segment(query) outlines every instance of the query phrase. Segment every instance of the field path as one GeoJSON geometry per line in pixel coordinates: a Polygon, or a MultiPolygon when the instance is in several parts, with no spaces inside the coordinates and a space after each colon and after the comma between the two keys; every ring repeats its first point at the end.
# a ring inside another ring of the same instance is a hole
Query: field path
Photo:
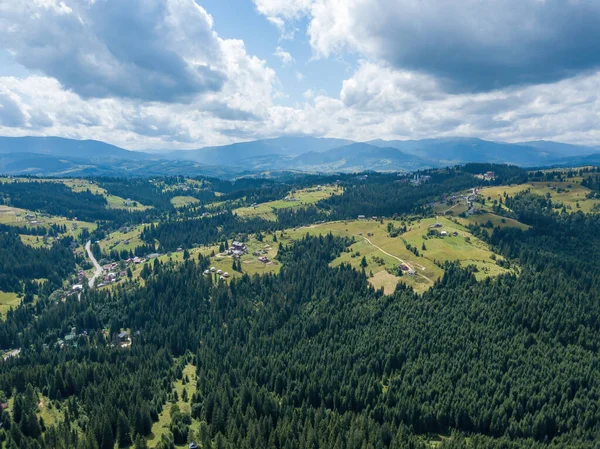
{"type": "MultiPolygon", "coordinates": [[[[367,238],[363,236],[358,236],[361,237],[371,245],[380,251],[388,256],[393,258],[397,260],[401,263],[407,265],[409,268],[414,269],[410,264],[397,256],[394,255],[386,251],[380,247],[376,245],[367,238]]],[[[433,284],[434,282],[433,280],[426,276],[422,274],[417,272],[418,275],[424,278],[433,284]]],[[[423,270],[426,268],[421,265],[415,263],[416,265],[420,265],[421,269],[423,270]]]]}
{"type": "Polygon", "coordinates": [[[94,276],[90,279],[88,284],[89,288],[94,288],[94,286],[96,278],[102,274],[102,268],[95,258],[91,250],[91,241],[88,241],[85,246],[86,251],[89,258],[92,262],[95,268],[94,276]]]}
{"type": "MultiPolygon", "coordinates": [[[[341,234],[351,235],[357,237],[364,239],[368,243],[381,252],[386,255],[390,257],[395,259],[401,263],[407,265],[410,269],[414,269],[411,264],[396,256],[386,251],[380,247],[376,245],[368,238],[363,236],[350,233],[349,232],[332,229],[331,231],[335,232],[339,232],[341,234]]],[[[430,278],[421,273],[420,273],[415,270],[417,274],[425,279],[432,284],[435,282],[430,278]]],[[[425,267],[415,262],[415,265],[419,265],[420,269],[424,271],[425,267]]],[[[315,225],[308,226],[311,228],[321,226],[319,224],[315,225]]]]}

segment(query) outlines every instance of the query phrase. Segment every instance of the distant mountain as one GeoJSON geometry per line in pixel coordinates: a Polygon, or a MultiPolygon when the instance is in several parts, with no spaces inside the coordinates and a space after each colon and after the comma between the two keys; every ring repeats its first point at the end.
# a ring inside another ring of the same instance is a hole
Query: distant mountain
{"type": "Polygon", "coordinates": [[[173,174],[233,177],[259,173],[298,172],[346,172],[370,170],[385,171],[407,171],[475,162],[509,163],[527,167],[600,164],[600,152],[597,148],[545,141],[524,142],[515,144],[489,141],[473,138],[452,138],[413,140],[376,140],[360,143],[339,139],[289,136],[194,150],[140,152],[128,150],[94,140],[76,140],[53,137],[0,137],[0,174],[28,174],[62,176],[139,176],[173,174]]]}
{"type": "Polygon", "coordinates": [[[193,176],[203,175],[226,178],[231,178],[246,174],[253,174],[249,171],[219,166],[212,166],[200,164],[191,161],[173,160],[130,160],[100,156],[88,159],[84,158],[62,157],[33,153],[16,153],[4,154],[0,153],[0,174],[11,175],[29,175],[67,177],[84,176],[119,176],[123,177],[140,176],[180,175],[193,176]]]}
{"type": "Polygon", "coordinates": [[[55,137],[0,137],[0,154],[23,153],[32,153],[58,157],[68,157],[94,159],[103,159],[110,158],[130,160],[144,160],[152,158],[149,154],[142,152],[126,150],[116,146],[99,141],[91,140],[78,140],[55,137]]]}
{"type": "Polygon", "coordinates": [[[241,159],[249,159],[268,155],[287,156],[296,156],[310,151],[321,152],[352,143],[352,141],[342,139],[320,138],[302,136],[298,137],[286,136],[277,138],[237,143],[229,145],[203,148],[196,150],[181,150],[170,153],[166,156],[178,159],[192,160],[198,162],[215,165],[230,165],[238,163],[241,159]]]}
{"type": "Polygon", "coordinates": [[[367,169],[381,171],[404,171],[422,168],[432,165],[417,156],[404,153],[396,148],[386,147],[382,148],[365,143],[354,143],[320,153],[314,152],[306,153],[289,161],[296,166],[315,171],[359,171],[367,169]]]}
{"type": "Polygon", "coordinates": [[[487,141],[475,138],[441,138],[437,139],[409,140],[405,141],[394,140],[392,141],[376,140],[367,143],[381,147],[394,147],[406,153],[415,155],[438,165],[447,165],[470,162],[480,162],[509,163],[524,166],[533,166],[550,163],[554,160],[567,156],[591,154],[598,151],[594,148],[547,141],[526,142],[513,144],[487,141]]]}
{"type": "Polygon", "coordinates": [[[545,141],[535,141],[523,142],[516,144],[523,146],[532,147],[543,153],[546,157],[553,158],[559,158],[588,155],[598,151],[598,149],[593,147],[569,144],[551,141],[545,141]]]}

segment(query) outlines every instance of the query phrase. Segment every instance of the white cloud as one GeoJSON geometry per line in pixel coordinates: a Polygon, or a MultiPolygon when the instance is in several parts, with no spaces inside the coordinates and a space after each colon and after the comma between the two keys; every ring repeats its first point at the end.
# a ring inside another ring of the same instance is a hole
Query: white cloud
{"type": "Polygon", "coordinates": [[[278,46],[273,54],[281,60],[283,65],[286,66],[291,64],[295,62],[294,58],[293,57],[289,52],[285,51],[282,47],[278,46]]]}
{"type": "Polygon", "coordinates": [[[514,85],[552,82],[600,67],[600,3],[596,0],[511,0],[497,1],[463,0],[459,2],[441,2],[437,0],[320,0],[288,2],[269,0],[255,0],[259,12],[284,22],[297,20],[299,16],[308,16],[309,22],[307,34],[316,57],[327,57],[347,51],[357,53],[363,57],[384,62],[397,69],[427,73],[443,81],[447,90],[458,91],[486,91],[514,85]]]}
{"type": "Polygon", "coordinates": [[[87,98],[121,97],[151,101],[186,101],[198,94],[220,91],[228,76],[222,64],[225,58],[217,35],[213,30],[212,18],[192,0],[130,0],[125,8],[121,2],[113,0],[94,1],[84,0],[35,0],[6,2],[0,6],[0,44],[15,54],[17,62],[31,70],[39,71],[60,81],[63,86],[87,98]]]}
{"type": "Polygon", "coordinates": [[[302,82],[304,79],[304,74],[300,72],[296,72],[296,77],[297,81],[302,82]]]}
{"type": "MultiPolygon", "coordinates": [[[[590,72],[547,84],[506,86],[473,93],[448,90],[446,80],[435,73],[399,67],[396,60],[388,60],[377,50],[385,46],[385,38],[376,36],[360,42],[352,42],[364,31],[351,29],[356,12],[345,7],[350,4],[360,9],[363,0],[298,2],[259,2],[267,13],[284,21],[297,19],[303,14],[311,14],[311,27],[322,24],[314,47],[333,52],[349,49],[367,54],[352,74],[340,83],[339,95],[326,95],[321,91],[309,89],[304,92],[304,102],[293,107],[280,105],[288,93],[282,91],[275,72],[262,60],[247,53],[243,40],[221,39],[213,28],[212,18],[191,0],[169,0],[163,4],[139,2],[140,18],[105,10],[89,24],[87,15],[80,15],[83,24],[76,24],[72,17],[84,6],[83,0],[59,2],[36,0],[16,5],[0,3],[0,38],[11,33],[11,41],[0,41],[16,52],[17,60],[40,73],[26,77],[0,77],[0,135],[51,135],[102,140],[129,148],[192,148],[229,143],[236,140],[269,137],[285,134],[308,134],[366,140],[376,138],[423,138],[460,135],[512,141],[535,139],[550,139],[589,144],[600,144],[597,119],[600,115],[600,73],[590,72]],[[135,60],[135,42],[129,42],[123,49],[114,47],[116,37],[106,30],[103,20],[118,28],[138,26],[152,28],[139,33],[148,37],[148,49],[161,44],[151,39],[164,35],[165,45],[159,54],[170,51],[183,65],[167,68],[152,63],[152,59],[143,54],[135,60]],[[188,80],[186,69],[203,65],[222,75],[218,89],[196,89],[193,79],[187,86],[168,87],[173,79],[188,80]],[[62,47],[55,44],[69,32],[77,33],[62,47]],[[334,17],[318,8],[327,4],[340,14],[334,17]],[[124,77],[122,87],[112,85],[113,76],[124,77]],[[31,27],[36,24],[46,31],[39,33],[31,27]],[[158,23],[163,27],[158,35],[154,28],[158,23]],[[33,17],[21,17],[24,9],[33,17]],[[116,16],[124,21],[111,22],[116,16]],[[330,28],[327,35],[322,27],[330,28]]],[[[365,26],[379,12],[375,10],[364,14],[365,26]]],[[[371,5],[383,4],[383,0],[376,0],[371,5]]],[[[311,28],[311,39],[318,32],[311,28]]]]}
{"type": "Polygon", "coordinates": [[[308,12],[313,3],[313,0],[254,0],[254,2],[258,12],[270,18],[278,18],[288,20],[293,19],[297,19],[308,12]]]}
{"type": "MultiPolygon", "coordinates": [[[[200,146],[222,144],[238,140],[278,136],[284,134],[307,134],[365,140],[377,138],[425,138],[449,136],[473,136],[495,140],[512,141],[547,139],[586,144],[598,144],[600,140],[597,118],[600,114],[600,72],[545,85],[502,89],[486,93],[464,94],[448,94],[428,76],[398,71],[386,66],[363,62],[355,73],[344,82],[338,99],[309,89],[303,94],[307,101],[293,108],[273,104],[270,83],[258,83],[265,69],[261,61],[241,57],[249,65],[256,64],[254,76],[242,76],[239,81],[225,86],[223,95],[189,104],[144,103],[119,99],[83,99],[75,93],[64,90],[57,81],[47,77],[34,76],[23,79],[11,77],[0,78],[3,94],[19,107],[24,125],[0,122],[0,135],[55,135],[77,138],[94,138],[130,148],[196,148],[200,146]],[[46,126],[35,125],[35,114],[41,111],[46,115],[46,126]]],[[[233,46],[243,55],[243,45],[234,42],[233,46]]],[[[238,58],[232,55],[230,64],[235,65],[238,58]]],[[[245,74],[250,68],[240,67],[245,74]]]]}

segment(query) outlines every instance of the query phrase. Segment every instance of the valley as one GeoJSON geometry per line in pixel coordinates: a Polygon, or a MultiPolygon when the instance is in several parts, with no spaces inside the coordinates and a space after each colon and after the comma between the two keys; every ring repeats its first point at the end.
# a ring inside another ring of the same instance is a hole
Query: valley
{"type": "MultiPolygon", "coordinates": [[[[477,387],[480,395],[463,401],[450,401],[447,392],[458,377],[460,394],[467,395],[491,368],[495,379],[506,375],[519,388],[530,392],[547,382],[557,387],[553,402],[590,356],[584,346],[568,356],[551,331],[529,330],[539,312],[561,329],[562,307],[569,307],[568,316],[579,313],[567,298],[579,291],[594,288],[585,275],[595,269],[596,259],[578,257],[594,237],[598,209],[600,172],[594,167],[538,171],[497,164],[468,164],[460,168],[432,169],[413,174],[368,173],[227,180],[211,178],[163,177],[120,179],[5,177],[0,183],[0,251],[3,256],[0,277],[0,343],[6,364],[39,390],[35,399],[20,385],[8,400],[13,419],[16,400],[44,422],[37,438],[47,441],[66,423],[78,434],[87,434],[90,423],[76,416],[97,417],[93,427],[109,441],[112,425],[77,393],[76,374],[84,368],[72,358],[78,354],[98,369],[117,369],[112,378],[85,381],[81,391],[120,390],[133,417],[117,411],[113,441],[123,447],[186,447],[191,440],[206,448],[226,440],[240,443],[245,434],[225,427],[235,414],[252,413],[312,413],[325,406],[333,425],[343,425],[343,414],[352,413],[353,419],[369,419],[364,411],[378,406],[414,427],[396,438],[426,449],[461,441],[455,432],[488,445],[507,443],[546,449],[545,440],[584,441],[575,424],[566,422],[561,408],[552,409],[553,420],[564,421],[565,435],[539,428],[524,430],[526,438],[504,436],[508,424],[495,423],[494,431],[477,422],[483,402],[501,410],[490,397],[502,384],[491,380],[493,388],[477,387]],[[54,374],[46,387],[18,366],[27,356],[37,367],[49,353],[73,367],[67,379],[54,374]],[[552,358],[576,358],[579,364],[534,380],[502,367],[514,356],[529,369],[539,362],[549,368],[552,358]],[[330,398],[336,381],[349,386],[355,377],[371,388],[353,398],[342,392],[330,398]],[[428,424],[422,419],[430,406],[440,409],[447,400],[452,406],[428,424]],[[582,263],[588,268],[569,279],[562,266],[582,263]],[[531,359],[528,346],[555,350],[531,359]],[[415,400],[410,417],[396,403],[415,400]],[[448,418],[463,412],[472,421],[455,423],[448,418]],[[364,366],[366,360],[379,360],[381,368],[364,366]],[[468,360],[470,372],[461,372],[462,360],[468,360]],[[364,404],[351,413],[351,400],[364,404]],[[556,247],[547,244],[549,234],[557,240],[556,247]],[[523,293],[535,284],[542,290],[523,293]],[[559,243],[568,238],[568,250],[559,243]],[[343,360],[356,360],[356,368],[343,360]]],[[[99,410],[129,410],[125,402],[107,402],[99,410]]],[[[0,368],[0,390],[5,391],[12,377],[0,368]]],[[[511,415],[511,426],[523,425],[523,416],[511,415]]],[[[542,409],[531,404],[529,413],[539,418],[542,409]]],[[[248,417],[249,426],[259,426],[260,418],[248,417]]]]}

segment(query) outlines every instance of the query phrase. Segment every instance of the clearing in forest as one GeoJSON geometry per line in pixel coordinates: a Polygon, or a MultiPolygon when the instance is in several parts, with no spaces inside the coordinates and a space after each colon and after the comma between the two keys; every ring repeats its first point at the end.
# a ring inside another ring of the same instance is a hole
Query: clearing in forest
{"type": "MultiPolygon", "coordinates": [[[[97,224],[88,222],[71,220],[67,218],[54,216],[9,206],[0,205],[0,224],[23,227],[31,227],[44,228],[48,229],[52,224],[66,226],[68,234],[77,238],[85,227],[89,232],[95,231],[97,224]]],[[[40,242],[28,235],[21,236],[23,243],[38,246],[44,245],[39,243],[40,242]]]]}
{"type": "Polygon", "coordinates": [[[276,220],[276,216],[275,211],[281,209],[297,208],[312,204],[335,195],[339,195],[343,193],[343,188],[336,186],[318,186],[294,191],[290,192],[286,198],[279,200],[262,203],[253,206],[237,208],[232,211],[240,217],[258,217],[269,220],[276,220]]]}
{"type": "Polygon", "coordinates": [[[173,206],[178,208],[196,204],[200,202],[198,199],[191,196],[176,196],[170,199],[171,203],[173,206]]]}
{"type": "Polygon", "coordinates": [[[486,243],[470,234],[467,228],[448,219],[440,217],[402,222],[398,221],[368,219],[364,220],[332,222],[285,231],[282,241],[299,239],[308,233],[312,235],[324,235],[330,232],[335,235],[352,236],[357,240],[348,250],[332,262],[333,267],[342,263],[348,263],[357,269],[364,268],[369,277],[369,281],[377,288],[383,287],[386,293],[392,293],[397,282],[402,281],[419,292],[427,290],[443,273],[443,269],[437,265],[449,261],[458,260],[463,266],[474,265],[479,269],[475,276],[479,279],[504,273],[508,271],[497,265],[496,260],[503,258],[493,253],[486,243]],[[402,231],[406,225],[406,233],[402,231]]]}
{"type": "MultiPolygon", "coordinates": [[[[191,409],[190,402],[192,397],[196,392],[197,387],[196,370],[195,365],[189,364],[184,367],[182,379],[178,379],[173,386],[171,401],[165,404],[159,416],[158,421],[153,424],[151,435],[147,438],[148,447],[155,447],[160,441],[162,436],[169,433],[169,427],[171,420],[171,409],[175,403],[177,404],[181,412],[187,414],[191,414],[191,409]],[[187,401],[184,400],[184,390],[187,390],[187,401]],[[190,381],[184,384],[183,379],[188,379],[190,381]],[[174,398],[173,392],[177,393],[177,399],[174,398]]],[[[196,419],[192,419],[192,423],[190,427],[190,432],[197,432],[200,424],[196,419]]],[[[187,444],[175,446],[183,448],[188,446],[187,444]]]]}
{"type": "Polygon", "coordinates": [[[5,318],[7,313],[11,308],[16,309],[21,302],[21,297],[17,293],[5,292],[0,291],[0,316],[3,320],[5,318]]]}
{"type": "Polygon", "coordinates": [[[498,200],[504,196],[504,194],[511,197],[523,191],[530,190],[532,193],[544,196],[550,195],[550,197],[555,204],[559,203],[565,206],[567,212],[575,212],[579,210],[585,213],[594,212],[600,212],[600,199],[587,199],[586,195],[592,193],[592,191],[578,183],[576,179],[563,182],[532,182],[523,184],[508,186],[501,186],[487,187],[480,190],[480,194],[486,202],[498,200]]]}

